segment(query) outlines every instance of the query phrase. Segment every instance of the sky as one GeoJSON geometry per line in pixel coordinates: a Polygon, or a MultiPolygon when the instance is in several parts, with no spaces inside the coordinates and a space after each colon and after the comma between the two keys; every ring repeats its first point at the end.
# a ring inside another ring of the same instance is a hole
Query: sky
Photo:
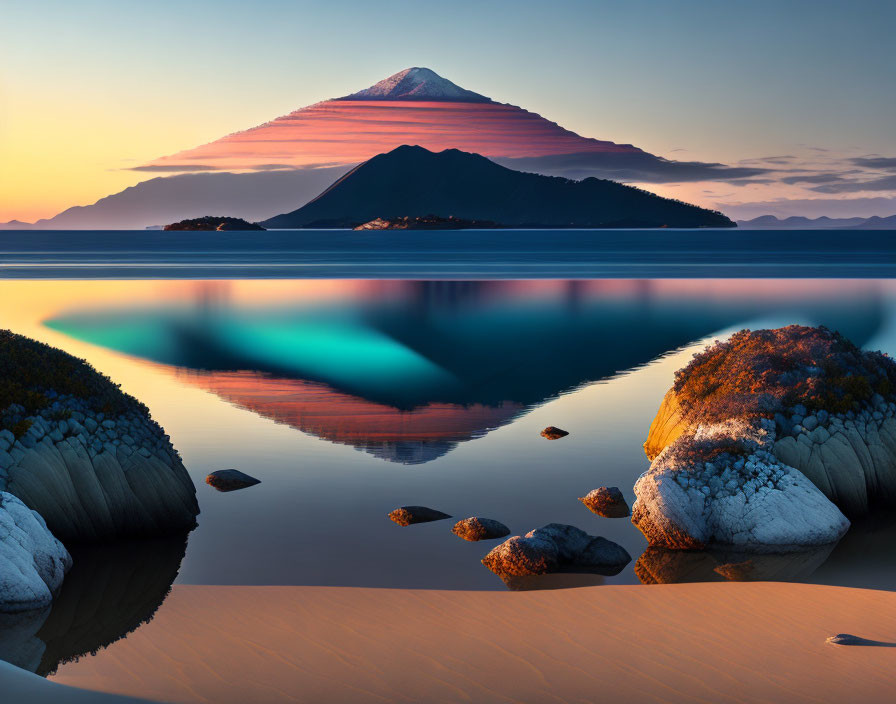
{"type": "Polygon", "coordinates": [[[893,0],[741,2],[646,0],[424,2],[326,0],[322,2],[199,0],[183,2],[0,0],[0,221],[49,217],[68,207],[87,204],[149,177],[131,167],[222,137],[327,98],[350,94],[408,66],[426,66],[465,88],[529,109],[584,136],[632,144],[666,158],[761,166],[774,170],[771,178],[647,186],[653,190],[722,209],[738,217],[769,212],[844,215],[896,214],[896,51],[892,41],[896,4],[893,0]]]}

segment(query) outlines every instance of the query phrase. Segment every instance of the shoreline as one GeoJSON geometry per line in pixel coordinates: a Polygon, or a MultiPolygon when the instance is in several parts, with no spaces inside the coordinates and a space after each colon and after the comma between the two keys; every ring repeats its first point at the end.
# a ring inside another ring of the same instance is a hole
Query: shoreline
{"type": "Polygon", "coordinates": [[[97,654],[59,666],[54,682],[105,692],[171,702],[313,702],[317,704],[377,702],[524,702],[528,704],[606,700],[641,702],[758,702],[889,701],[896,686],[896,647],[827,645],[827,638],[842,632],[885,643],[896,642],[896,592],[812,585],[760,582],[642,586],[605,586],[541,592],[475,592],[334,587],[241,587],[176,585],[152,621],[97,654]]]}

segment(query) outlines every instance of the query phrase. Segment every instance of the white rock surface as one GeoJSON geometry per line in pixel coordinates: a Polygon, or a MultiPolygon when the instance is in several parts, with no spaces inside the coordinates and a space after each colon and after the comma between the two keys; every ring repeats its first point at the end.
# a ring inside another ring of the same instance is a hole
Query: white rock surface
{"type": "Polygon", "coordinates": [[[770,421],[757,421],[754,425],[737,420],[699,427],[694,432],[682,435],[664,449],[635,484],[636,500],[631,521],[644,533],[651,545],[679,549],[698,549],[713,544],[729,545],[748,550],[785,551],[823,545],[840,540],[850,523],[837,507],[800,471],[781,462],[768,449],[774,446],[774,424],[770,421]]]}
{"type": "Polygon", "coordinates": [[[69,554],[62,544],[52,534],[39,514],[27,508],[18,498],[7,492],[0,492],[0,611],[9,612],[43,608],[51,602],[72,562],[69,554]]]}

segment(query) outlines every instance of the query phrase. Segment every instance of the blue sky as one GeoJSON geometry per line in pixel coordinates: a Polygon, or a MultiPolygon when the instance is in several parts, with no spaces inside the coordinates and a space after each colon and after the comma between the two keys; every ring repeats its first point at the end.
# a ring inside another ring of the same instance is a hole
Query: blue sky
{"type": "MultiPolygon", "coordinates": [[[[15,155],[16,172],[26,185],[48,171],[58,177],[58,198],[28,200],[27,192],[9,185],[13,175],[0,173],[0,191],[53,211],[63,197],[85,197],[92,182],[100,198],[120,179],[136,178],[116,171],[126,160],[147,160],[208,141],[322,99],[350,93],[408,66],[427,66],[464,87],[530,109],[583,135],[629,143],[670,158],[733,162],[779,155],[812,156],[828,153],[841,160],[871,155],[896,156],[896,52],[891,34],[896,23],[896,1],[845,2],[786,0],[777,2],[631,1],[348,2],[217,1],[81,2],[0,0],[0,147],[15,155]],[[92,155],[93,183],[78,166],[92,155]]],[[[813,195],[818,198],[896,198],[896,190],[813,195]]]]}

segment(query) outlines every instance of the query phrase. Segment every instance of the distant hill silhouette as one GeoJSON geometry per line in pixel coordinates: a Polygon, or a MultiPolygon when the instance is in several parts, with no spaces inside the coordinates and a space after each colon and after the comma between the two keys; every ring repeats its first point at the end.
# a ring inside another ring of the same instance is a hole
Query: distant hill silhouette
{"type": "Polygon", "coordinates": [[[55,216],[32,224],[15,221],[0,225],[0,230],[7,229],[109,230],[142,229],[217,212],[226,212],[253,222],[310,200],[350,168],[340,166],[251,173],[189,173],[153,178],[101,199],[90,205],[72,207],[55,216]]]}
{"type": "Polygon", "coordinates": [[[799,216],[793,216],[781,219],[772,215],[765,215],[750,220],[738,221],[738,226],[744,229],[774,229],[817,230],[821,229],[878,230],[885,230],[896,229],[896,215],[885,217],[874,216],[870,217],[832,218],[824,216],[816,218],[810,218],[799,216]]]}
{"type": "Polygon", "coordinates": [[[650,227],[735,227],[733,222],[720,213],[659,196],[611,181],[589,178],[579,181],[515,171],[499,165],[480,155],[450,149],[436,153],[418,146],[404,145],[366,161],[338,180],[320,195],[299,209],[261,222],[266,228],[352,227],[379,218],[439,216],[491,221],[506,227],[593,228],[650,227]]]}

